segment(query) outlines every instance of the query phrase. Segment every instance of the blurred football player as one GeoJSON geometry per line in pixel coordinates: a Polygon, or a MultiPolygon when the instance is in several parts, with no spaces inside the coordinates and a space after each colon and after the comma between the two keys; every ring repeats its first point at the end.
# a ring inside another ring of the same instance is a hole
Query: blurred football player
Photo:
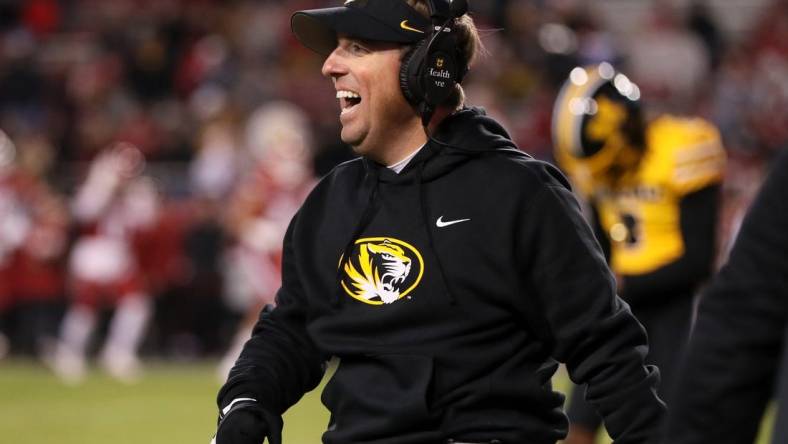
{"type": "Polygon", "coordinates": [[[57,326],[59,306],[63,292],[62,258],[65,252],[68,222],[69,218],[61,198],[42,179],[43,170],[34,167],[31,158],[42,153],[35,149],[44,145],[32,145],[33,138],[24,139],[29,142],[18,147],[0,130],[0,358],[13,346],[14,350],[32,355],[43,356],[55,333],[53,326],[57,326]],[[13,319],[13,331],[8,332],[14,343],[10,344],[4,336],[3,318],[6,314],[13,319]]]}
{"type": "Polygon", "coordinates": [[[307,118],[302,110],[287,102],[272,102],[262,107],[251,115],[247,123],[245,144],[254,163],[254,167],[233,192],[227,215],[227,227],[235,242],[227,253],[225,270],[228,296],[247,313],[243,320],[230,348],[223,358],[218,371],[220,380],[225,381],[244,344],[250,337],[261,310],[265,305],[274,304],[274,295],[281,285],[281,242],[290,221],[315,183],[311,165],[311,136],[307,118]]]}
{"type": "Polygon", "coordinates": [[[69,275],[73,302],[66,314],[61,326],[60,338],[53,361],[54,370],[65,382],[78,383],[84,378],[91,336],[97,328],[99,310],[109,309],[114,311],[100,357],[101,364],[111,376],[126,382],[134,382],[139,372],[137,350],[146,328],[152,309],[140,252],[135,248],[138,238],[154,226],[159,209],[159,198],[152,180],[142,175],[144,157],[133,145],[119,143],[99,154],[92,164],[84,183],[78,188],[72,209],[76,221],[81,225],[82,233],[75,242],[69,261],[69,275]]]}
{"type": "MultiPolygon", "coordinates": [[[[638,86],[606,62],[595,66],[574,68],[564,85],[554,107],[553,130],[556,159],[573,181],[577,191],[587,202],[599,240],[606,252],[612,269],[618,276],[618,291],[648,331],[650,348],[647,360],[659,367],[662,375],[660,395],[669,404],[676,365],[687,341],[692,315],[694,293],[710,273],[714,262],[719,189],[723,176],[726,156],[716,127],[702,119],[663,115],[649,122],[644,120],[638,86]]],[[[574,444],[593,443],[602,420],[584,398],[584,389],[579,387],[574,390],[569,404],[570,432],[565,442],[574,444]]]]}
{"type": "Polygon", "coordinates": [[[10,348],[7,329],[7,319],[9,310],[12,304],[13,289],[12,280],[13,274],[12,259],[14,251],[22,244],[28,225],[27,220],[19,209],[18,201],[10,190],[14,168],[14,162],[16,155],[16,149],[13,143],[4,132],[0,131],[0,359],[6,356],[10,348]]]}

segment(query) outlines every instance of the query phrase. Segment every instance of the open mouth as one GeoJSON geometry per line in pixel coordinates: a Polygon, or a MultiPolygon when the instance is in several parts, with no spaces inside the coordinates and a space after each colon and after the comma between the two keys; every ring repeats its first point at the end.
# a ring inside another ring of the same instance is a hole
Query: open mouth
{"type": "Polygon", "coordinates": [[[342,113],[343,114],[350,111],[361,102],[361,98],[359,94],[352,91],[344,90],[338,90],[336,96],[339,100],[342,113]]]}

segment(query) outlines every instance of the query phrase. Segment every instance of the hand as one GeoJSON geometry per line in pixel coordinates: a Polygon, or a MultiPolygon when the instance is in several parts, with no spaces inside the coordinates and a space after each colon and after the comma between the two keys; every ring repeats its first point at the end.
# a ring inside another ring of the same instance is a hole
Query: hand
{"type": "Polygon", "coordinates": [[[243,401],[237,403],[225,414],[221,417],[215,437],[211,444],[262,444],[264,439],[268,438],[269,444],[281,444],[281,427],[277,427],[278,424],[273,424],[273,427],[269,426],[269,421],[277,421],[273,416],[268,414],[254,401],[243,401]]]}

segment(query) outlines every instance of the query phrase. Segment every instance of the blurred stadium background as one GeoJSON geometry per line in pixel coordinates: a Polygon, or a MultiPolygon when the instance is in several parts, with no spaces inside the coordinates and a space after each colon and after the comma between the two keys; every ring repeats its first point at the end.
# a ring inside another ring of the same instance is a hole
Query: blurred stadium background
{"type": "MultiPolygon", "coordinates": [[[[340,3],[314,0],[0,0],[0,130],[0,254],[0,440],[18,443],[133,443],[208,442],[213,428],[220,358],[233,346],[236,333],[273,293],[282,225],[314,180],[351,154],[338,140],[338,111],[333,91],[318,74],[321,61],[296,42],[289,31],[289,15],[295,10],[340,3]],[[62,336],[81,337],[90,364],[86,369],[67,352],[62,336]],[[110,317],[125,299],[138,301],[119,322],[110,317]],[[69,311],[76,299],[92,307],[90,312],[69,311]],[[138,334],[113,336],[113,330],[136,330],[138,334]]],[[[505,123],[522,149],[541,159],[551,159],[550,114],[557,90],[572,66],[611,60],[639,84],[649,113],[690,113],[708,118],[720,128],[729,157],[719,235],[721,258],[774,153],[788,145],[788,0],[478,0],[470,2],[490,55],[478,63],[465,84],[469,100],[505,123]]],[[[327,419],[314,393],[287,415],[288,444],[314,443],[327,419]]]]}

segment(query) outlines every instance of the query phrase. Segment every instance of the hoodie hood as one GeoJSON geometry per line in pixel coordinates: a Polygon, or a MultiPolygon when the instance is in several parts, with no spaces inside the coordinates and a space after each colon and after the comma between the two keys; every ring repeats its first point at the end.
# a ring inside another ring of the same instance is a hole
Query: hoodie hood
{"type": "Polygon", "coordinates": [[[475,157],[496,153],[516,157],[530,157],[518,149],[508,133],[499,123],[486,115],[486,111],[479,107],[466,107],[444,119],[422,150],[417,154],[400,174],[390,171],[386,167],[366,159],[364,161],[368,169],[375,169],[380,181],[386,183],[413,183],[418,181],[429,182],[446,174],[461,164],[475,157]]]}
{"type": "Polygon", "coordinates": [[[497,122],[486,115],[486,111],[482,108],[477,107],[465,108],[458,112],[447,117],[437,128],[434,138],[447,145],[465,151],[480,153],[502,149],[516,148],[507,131],[497,122]]]}

